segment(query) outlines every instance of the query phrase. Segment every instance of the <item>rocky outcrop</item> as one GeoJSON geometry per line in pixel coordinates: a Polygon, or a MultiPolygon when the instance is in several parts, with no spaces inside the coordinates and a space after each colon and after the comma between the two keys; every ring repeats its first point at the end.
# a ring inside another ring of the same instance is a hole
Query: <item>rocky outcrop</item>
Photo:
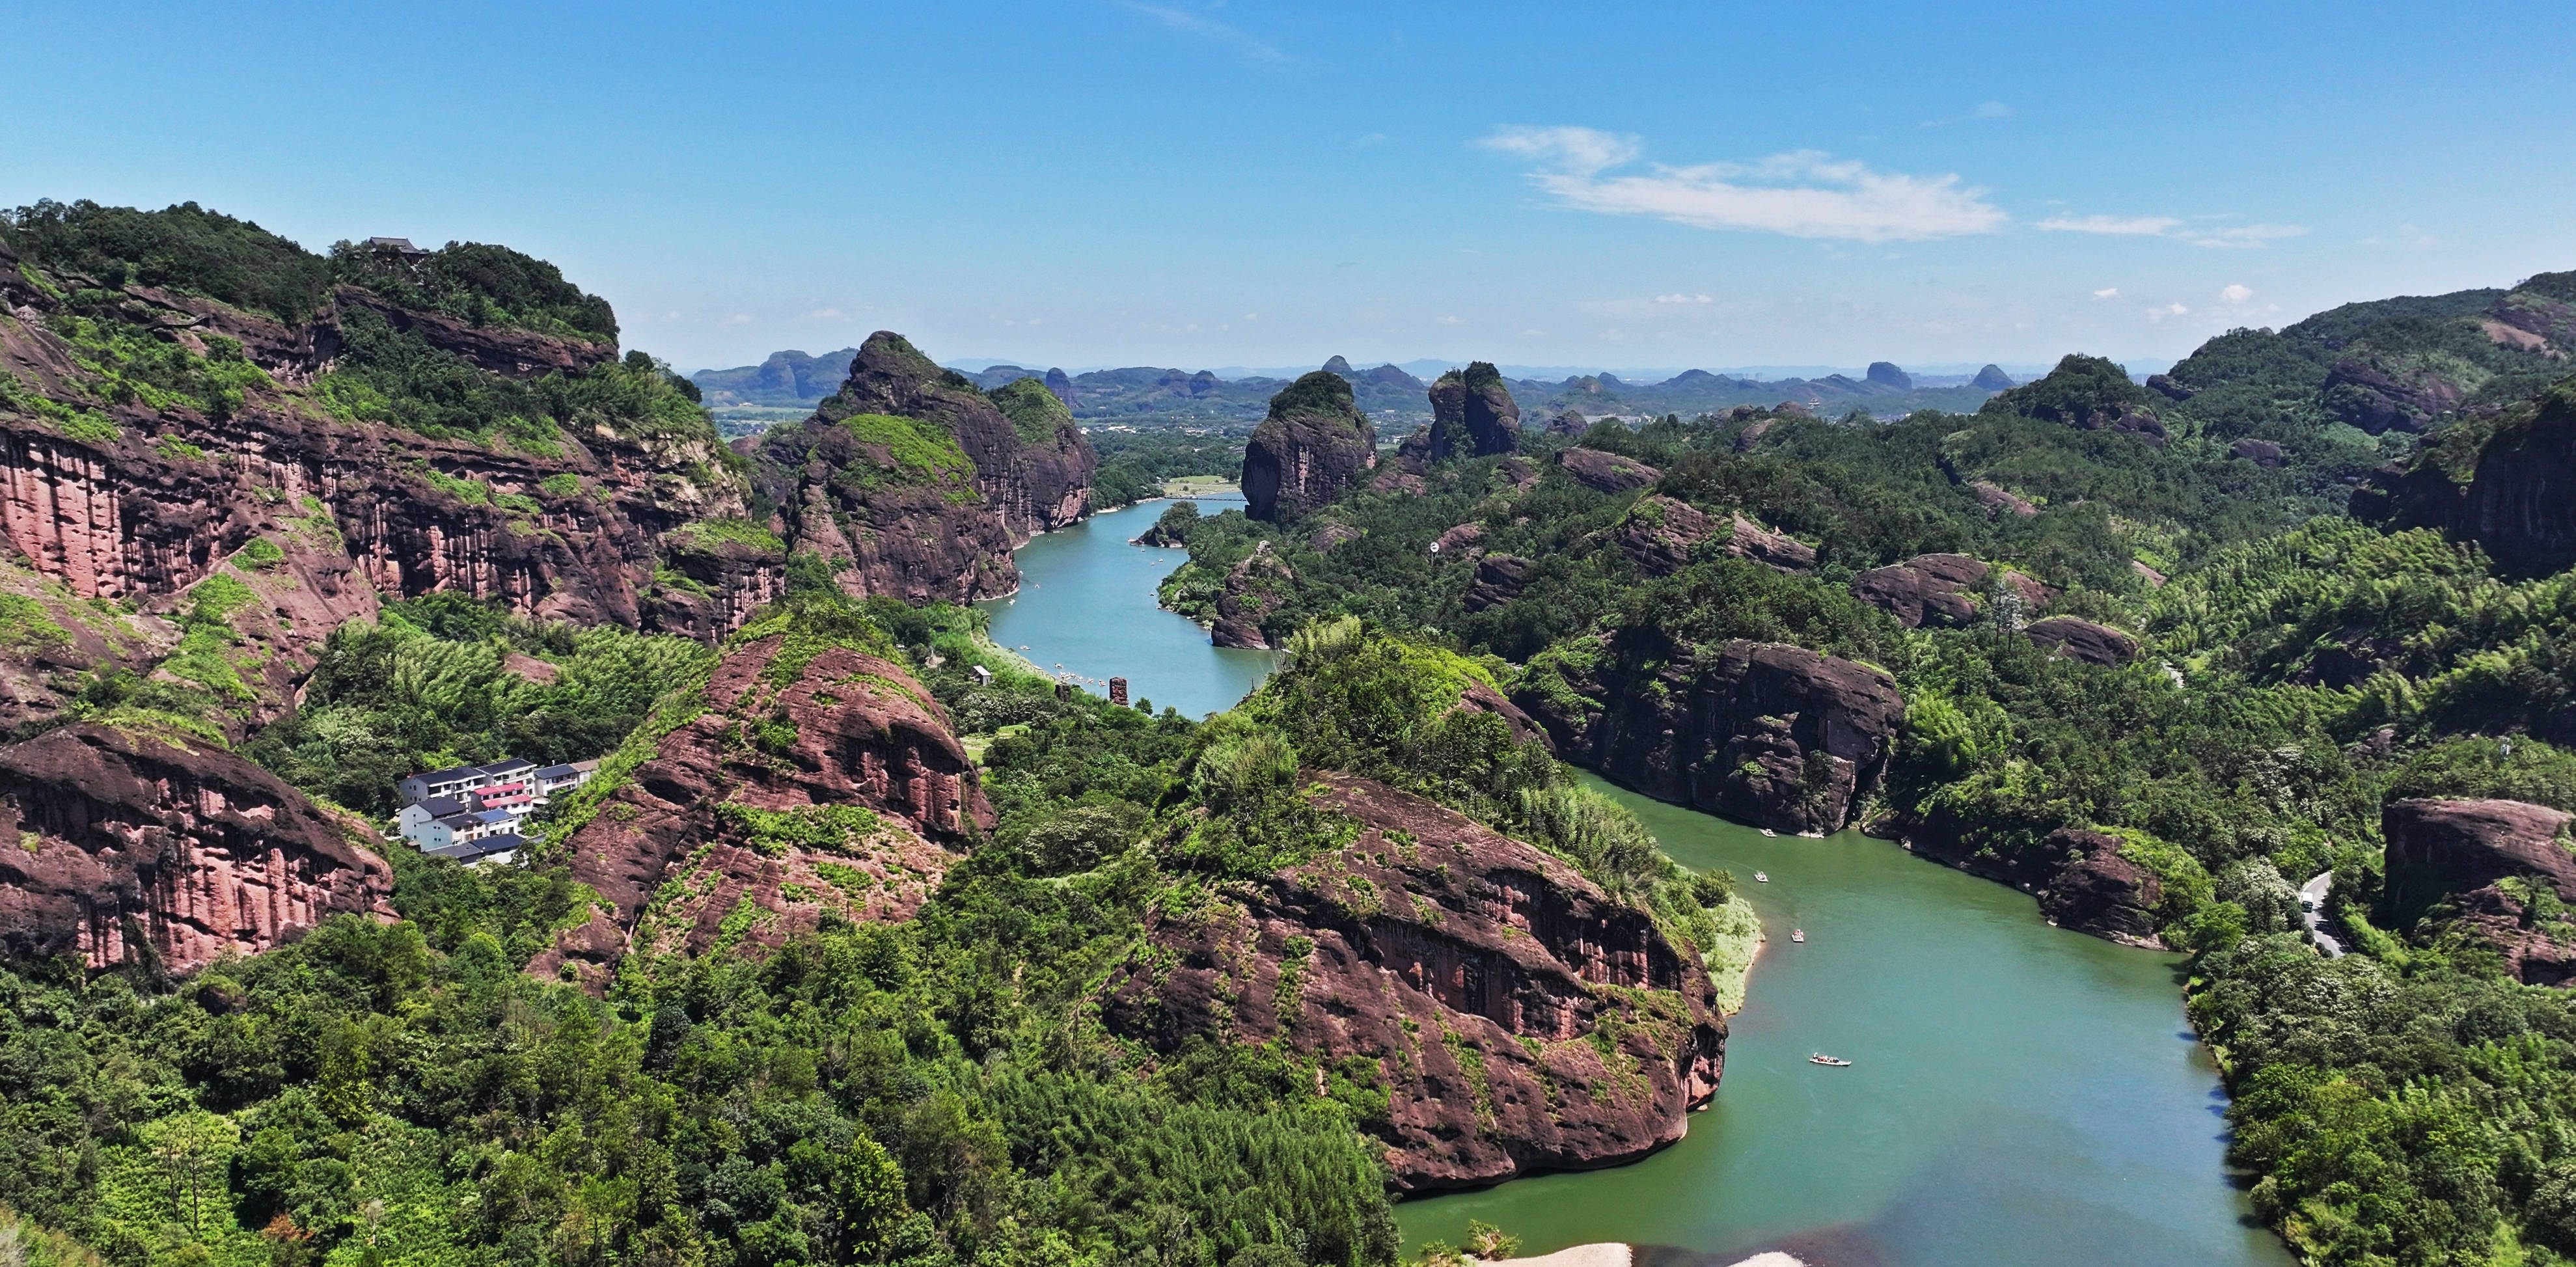
{"type": "Polygon", "coordinates": [[[2008,589],[2027,611],[2035,611],[2047,601],[2047,589],[2033,578],[2007,569],[1997,578],[1995,569],[1978,560],[1958,554],[1929,554],[1857,574],[1850,585],[1852,594],[1892,614],[1904,627],[1962,627],[1973,622],[1990,582],[2008,589]]]}
{"type": "Polygon", "coordinates": [[[1990,513],[2007,513],[2020,517],[2034,517],[2040,512],[2035,504],[1989,481],[1976,479],[1967,485],[1976,498],[1990,513]]]}
{"type": "Polygon", "coordinates": [[[1849,825],[1859,802],[1882,784],[1904,708],[1894,680],[1882,670],[1795,647],[1738,640],[1703,649],[1661,647],[1640,631],[1623,630],[1578,641],[1535,662],[1512,699],[1544,726],[1562,757],[1650,795],[1782,831],[1827,833],[1849,825]]]}
{"type": "Polygon", "coordinates": [[[938,886],[958,844],[995,819],[945,710],[901,667],[833,636],[855,618],[805,615],[793,619],[818,621],[752,639],[728,651],[698,694],[696,715],[666,701],[661,716],[689,716],[653,742],[651,757],[592,791],[563,852],[573,878],[598,892],[623,938],[610,940],[606,955],[583,949],[602,939],[585,933],[563,942],[531,966],[542,976],[571,969],[595,986],[614,955],[630,949],[700,952],[744,942],[771,946],[815,926],[826,912],[851,920],[906,920],[938,886]]]}
{"type": "Polygon", "coordinates": [[[1912,391],[1914,384],[1912,378],[1894,363],[1879,361],[1870,364],[1865,371],[1865,381],[1872,385],[1901,392],[1912,391]]]}
{"type": "Polygon", "coordinates": [[[2129,663],[2137,654],[2138,642],[2131,634],[2110,627],[2072,617],[2060,616],[2036,621],[2026,627],[2023,632],[2035,643],[2069,658],[2104,667],[2117,667],[2129,663]]]}
{"type": "Polygon", "coordinates": [[[2236,440],[2230,449],[2231,456],[2251,462],[2267,469],[2279,469],[2286,461],[2283,449],[2276,443],[2248,437],[2236,440]]]}
{"type": "Polygon", "coordinates": [[[1328,554],[1337,546],[1359,539],[1365,534],[1348,524],[1330,521],[1312,533],[1308,540],[1308,548],[1318,555],[1328,554]]]}
{"type": "Polygon", "coordinates": [[[1261,650],[1271,649],[1262,629],[1262,621],[1288,599],[1297,578],[1290,566],[1271,552],[1269,541],[1256,542],[1254,551],[1231,569],[1216,605],[1216,617],[1210,631],[1214,646],[1261,650]]]}
{"type": "Polygon", "coordinates": [[[1643,911],[1613,901],[1555,858],[1432,803],[1356,777],[1319,774],[1318,802],[1358,823],[1351,843],[1222,895],[1190,913],[1149,916],[1149,948],[1113,972],[1101,1011],[1113,1031],[1169,1053],[1194,1038],[1276,1043],[1329,1069],[1364,1063],[1388,1096],[1385,1149],[1394,1186],[1406,1192],[1484,1185],[1534,1171],[1596,1167],[1632,1160],[1684,1135],[1689,1110],[1709,1100],[1722,1074],[1726,1030],[1707,976],[1690,949],[1668,943],[1643,911]]]}
{"type": "Polygon", "coordinates": [[[1661,480],[1663,474],[1658,469],[1624,456],[1590,448],[1575,447],[1561,450],[1552,461],[1576,481],[1599,492],[1612,494],[1652,486],[1661,480]]]}
{"type": "Polygon", "coordinates": [[[1970,386],[1981,390],[1997,392],[2007,390],[2015,386],[2014,380],[1997,366],[1990,363],[1983,367],[1971,381],[1970,386]]]}
{"type": "Polygon", "coordinates": [[[1814,548],[1757,526],[1737,512],[1722,521],[1684,502],[1657,494],[1640,499],[1615,529],[1621,549],[1649,576],[1667,576],[1688,565],[1697,546],[1715,538],[1723,543],[1715,548],[1734,557],[1748,559],[1787,573],[1800,574],[1813,570],[1817,558],[1814,548]]]}
{"type": "Polygon", "coordinates": [[[2475,541],[2508,570],[2525,575],[2547,575],[2576,564],[2576,378],[2557,383],[2536,402],[2474,430],[2467,421],[2434,439],[2432,451],[2407,468],[2381,472],[2354,494],[2351,511],[2358,517],[2397,527],[2435,527],[2456,539],[2475,541]]]}
{"type": "Polygon", "coordinates": [[[1945,812],[1936,812],[1930,820],[1912,823],[1906,833],[1906,845],[1917,854],[2033,894],[2044,917],[2052,924],[2131,946],[2162,949],[2156,914],[2164,895],[2163,881],[2152,869],[2127,856],[2120,836],[2086,828],[2063,828],[2050,833],[2035,848],[2012,853],[1992,848],[1979,824],[1961,822],[1945,812]]]}
{"type": "Polygon", "coordinates": [[[1517,598],[1539,571],[1534,561],[1505,554],[1493,554],[1480,559],[1474,576],[1463,598],[1463,605],[1468,612],[1484,611],[1517,598]]]}
{"type": "Polygon", "coordinates": [[[660,373],[648,365],[610,366],[614,345],[409,310],[359,286],[339,286],[308,321],[294,325],[199,298],[133,285],[110,295],[87,279],[28,267],[0,258],[0,354],[13,388],[0,398],[0,530],[29,575],[0,567],[0,585],[53,610],[47,583],[73,599],[108,599],[136,613],[57,611],[64,637],[0,669],[8,694],[0,719],[19,726],[53,717],[82,671],[124,668],[146,675],[177,640],[177,626],[215,595],[244,687],[217,684],[213,721],[235,737],[285,708],[321,640],[344,621],[372,616],[379,600],[450,590],[501,604],[522,615],[718,634],[778,578],[753,568],[718,576],[702,612],[655,602],[666,534],[690,522],[743,516],[748,489],[709,423],[599,406],[512,420],[510,436],[404,429],[405,409],[350,385],[382,355],[429,361],[459,389],[528,401],[523,381],[552,374],[607,384],[608,397],[647,395],[660,373]],[[83,287],[85,315],[185,352],[187,372],[230,385],[151,395],[115,390],[55,331],[66,293],[83,287]]]}
{"type": "Polygon", "coordinates": [[[1584,415],[1575,409],[1567,408],[1550,420],[1545,428],[1546,434],[1568,438],[1579,437],[1590,426],[1584,415]]]}
{"type": "Polygon", "coordinates": [[[2559,902],[2576,901],[2576,842],[2570,839],[2571,814],[2514,800],[2412,800],[2393,801],[2382,809],[2387,871],[2377,918],[2384,925],[2410,930],[2428,913],[2449,919],[2460,932],[2499,951],[2511,973],[2530,984],[2564,985],[2576,980],[2576,929],[2567,928],[2562,913],[2545,922],[2540,918],[2544,896],[2559,902]]]}
{"type": "Polygon", "coordinates": [[[1333,501],[1358,484],[1376,464],[1374,427],[1356,408],[1348,381],[1336,372],[1320,371],[1303,376],[1272,399],[1266,420],[1254,431],[1246,450],[1241,479],[1249,518],[1287,523],[1333,501]]]}
{"type": "Polygon", "coordinates": [[[2058,864],[2036,892],[2041,911],[2051,923],[2129,945],[2162,949],[2156,926],[2156,910],[2163,897],[2162,881],[2152,870],[2124,856],[2120,838],[2097,831],[2069,828],[2051,833],[2041,844],[2040,853],[2058,864]]]}
{"type": "Polygon", "coordinates": [[[2466,893],[2511,877],[2530,877],[2546,883],[2566,900],[2576,901],[2576,851],[2571,851],[2570,813],[2529,803],[2496,799],[2400,799],[2383,807],[2382,832],[2386,845],[2382,908],[2402,927],[2442,897],[2466,893]]]}
{"type": "Polygon", "coordinates": [[[1515,452],[1519,446],[1520,410],[1494,364],[1476,361],[1463,370],[1444,373],[1427,390],[1434,414],[1431,460],[1440,461],[1453,456],[1485,456],[1515,452]]]}
{"type": "Polygon", "coordinates": [[[1033,378],[1014,380],[988,397],[954,372],[941,369],[897,334],[878,331],[860,347],[845,385],[802,425],[772,428],[753,451],[755,488],[777,511],[786,546],[834,560],[841,588],[854,596],[889,595],[908,601],[968,601],[1010,594],[1019,582],[1009,551],[1035,534],[1071,523],[1087,512],[1096,456],[1060,400],[1033,378]]]}
{"type": "Polygon", "coordinates": [[[1469,523],[1454,526],[1444,531],[1427,549],[1431,555],[1443,558],[1473,558],[1480,554],[1485,531],[1481,524],[1469,523]]]}
{"type": "Polygon", "coordinates": [[[193,971],[228,953],[251,954],[291,941],[331,916],[346,913],[391,920],[392,875],[386,861],[353,841],[369,833],[365,824],[329,813],[264,769],[201,739],[94,724],[75,723],[0,749],[0,827],[10,847],[0,848],[0,946],[11,958],[75,957],[92,971],[133,964],[177,973],[193,971]]]}
{"type": "Polygon", "coordinates": [[[2001,393],[1980,409],[1981,414],[2013,414],[2083,430],[2106,430],[2131,435],[2151,445],[2163,446],[2168,435],[2155,409],[2152,395],[2129,379],[2121,367],[2100,357],[2069,354],[2045,377],[2001,393]]]}
{"type": "Polygon", "coordinates": [[[2320,389],[2320,398],[2331,415],[2366,432],[2378,434],[2393,430],[2415,432],[2427,429],[2436,419],[2459,410],[2468,393],[2433,364],[2383,365],[2367,354],[2343,357],[2333,365],[2320,389]]]}

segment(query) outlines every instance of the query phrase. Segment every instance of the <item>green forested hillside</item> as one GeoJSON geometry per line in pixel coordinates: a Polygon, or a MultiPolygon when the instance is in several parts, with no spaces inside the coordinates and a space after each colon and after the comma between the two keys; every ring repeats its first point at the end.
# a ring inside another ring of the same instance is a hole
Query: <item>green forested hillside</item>
{"type": "MultiPolygon", "coordinates": [[[[1276,634],[1347,611],[1524,668],[1496,668],[1509,686],[1543,699],[1592,667],[1603,632],[1629,647],[1711,648],[1731,639],[1784,642],[1887,667],[1907,707],[1886,784],[1860,818],[1997,875],[2044,877],[2063,830],[2107,832],[2161,884],[2152,919],[2167,943],[2193,952],[2192,1015],[2220,1057],[2258,1209],[2311,1261],[2340,1264],[2562,1262],[2576,1249],[2576,1012],[2563,989],[2519,984],[2454,905],[2400,916],[2382,909],[2381,805],[2399,797],[2499,797],[2576,810],[2576,695],[2571,574],[2505,575],[2474,536],[2372,527],[2342,516],[2351,489],[2419,451],[2463,482],[2495,435],[2525,436],[2534,398],[2565,368],[2488,325],[2549,320],[2553,277],[2520,288],[2345,308],[2286,329],[2222,335],[2147,391],[2109,363],[2078,357],[1968,416],[1917,413],[1895,423],[1756,415],[1595,428],[1575,442],[1655,467],[1650,488],[1602,493],[1553,463],[1550,440],[1519,457],[1421,466],[1422,491],[1365,491],[1277,529],[1230,514],[1174,524],[1193,554],[1163,591],[1175,609],[1211,615],[1236,564],[1262,543],[1296,575],[1262,623],[1276,634]],[[1963,627],[1908,629],[1849,590],[1857,574],[1939,551],[2009,567],[2045,585],[2038,605],[1989,585],[1963,627]],[[1672,572],[1660,545],[1676,501],[1722,525],[1733,513],[1815,548],[1803,576],[1735,557],[1722,528],[1672,572]],[[2018,631],[2040,615],[2075,615],[2135,638],[2133,662],[2107,668],[2055,654],[2018,631]],[[2356,361],[2452,403],[2377,434],[2353,424],[2356,361]],[[2301,934],[2294,888],[2332,870],[2327,926],[2361,953],[2325,960],[2301,934]]],[[[2504,885],[2527,898],[2523,927],[2576,945],[2547,884],[2504,885]]]]}

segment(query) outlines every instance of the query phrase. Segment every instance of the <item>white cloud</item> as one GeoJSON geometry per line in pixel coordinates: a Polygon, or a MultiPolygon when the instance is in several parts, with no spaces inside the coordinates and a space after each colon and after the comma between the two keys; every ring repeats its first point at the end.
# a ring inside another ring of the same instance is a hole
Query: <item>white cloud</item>
{"type": "Polygon", "coordinates": [[[721,324],[727,326],[738,326],[752,324],[753,318],[747,314],[735,314],[724,320],[721,324]]]}
{"type": "Polygon", "coordinates": [[[2109,287],[2091,291],[2092,296],[2097,299],[2108,299],[2118,297],[2121,291],[2116,287],[2109,287]]]}
{"type": "Polygon", "coordinates": [[[1437,319],[1436,323],[1445,326],[1457,326],[1465,324],[1463,320],[1453,315],[1445,315],[1437,319]]]}
{"type": "Polygon", "coordinates": [[[1184,9],[1127,0],[1118,0],[1124,7],[1152,19],[1169,29],[1199,36],[1227,47],[1252,60],[1284,63],[1290,59],[1276,47],[1236,27],[1184,9]]]}
{"type": "Polygon", "coordinates": [[[2191,309],[2177,302],[2147,309],[2147,319],[2152,323],[2160,322],[2168,317],[2188,315],[2191,309]]]}
{"type": "Polygon", "coordinates": [[[2300,236],[2308,232],[2303,226],[2262,224],[2216,228],[2189,228],[2179,218],[2158,216],[2123,216],[2097,215],[2081,216],[2056,216],[2036,223],[2041,230],[2107,235],[2164,237],[2202,247],[2247,249],[2263,247],[2273,241],[2300,236]]]}
{"type": "Polygon", "coordinates": [[[2253,290],[2241,284],[2231,284],[2221,289],[2220,296],[2222,301],[2230,305],[2243,305],[2253,297],[2253,290]]]}
{"type": "Polygon", "coordinates": [[[2009,106],[2002,102],[1990,100],[1982,103],[1971,112],[1971,117],[1979,119],[1995,119],[2011,117],[2014,112],[2009,106]]]}
{"type": "Polygon", "coordinates": [[[2049,231],[2113,235],[2163,236],[2182,222],[2169,217],[2117,217],[2105,215],[2093,215],[2081,217],[2056,216],[2039,222],[2036,227],[2049,231]]]}
{"type": "Polygon", "coordinates": [[[847,315],[837,308],[824,308],[809,312],[806,316],[807,320],[823,321],[828,320],[848,320],[847,315]]]}
{"type": "Polygon", "coordinates": [[[2308,230],[2301,226],[2266,224],[2257,224],[2212,230],[2187,232],[2178,236],[2196,246],[2216,248],[2243,249],[2260,248],[2274,241],[2305,235],[2308,230]]]}
{"type": "Polygon", "coordinates": [[[1654,302],[1661,304],[1706,304],[1714,302],[1712,297],[1706,294],[1689,294],[1676,293],[1655,296],[1654,302]]]}
{"type": "Polygon", "coordinates": [[[1639,157],[1638,138],[1581,127],[1503,127],[1478,143],[1485,148],[1520,156],[1539,164],[1529,179],[1563,206],[1607,215],[1646,215],[1698,228],[1771,232],[1795,237],[1875,242],[1937,238],[1991,232],[2005,222],[2005,214],[1983,200],[1983,190],[1960,187],[1958,176],[1923,177],[1874,172],[1860,163],[1809,150],[1777,155],[1750,164],[1714,163],[1682,167],[1655,165],[1650,175],[1603,175],[1639,157]]]}
{"type": "Polygon", "coordinates": [[[1390,142],[1388,135],[1381,132],[1373,132],[1357,138],[1351,142],[1352,148],[1371,148],[1384,145],[1390,142]]]}

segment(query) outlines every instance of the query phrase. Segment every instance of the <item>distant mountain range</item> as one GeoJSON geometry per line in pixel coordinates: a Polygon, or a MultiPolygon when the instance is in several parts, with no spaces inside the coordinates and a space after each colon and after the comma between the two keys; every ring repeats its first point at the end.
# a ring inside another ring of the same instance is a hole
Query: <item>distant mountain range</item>
{"type": "MultiPolygon", "coordinates": [[[[1838,413],[1857,407],[1892,416],[1927,407],[1969,412],[2016,381],[1991,364],[1975,375],[1912,376],[1891,363],[1877,362],[1858,379],[1844,374],[1767,379],[1689,370],[1658,382],[1628,382],[1611,373],[1573,374],[1557,379],[1507,376],[1505,381],[1529,425],[1535,426],[1571,408],[1589,419],[1699,413],[1739,405],[1797,404],[1815,411],[1838,413]]],[[[1264,417],[1270,398],[1294,379],[1289,373],[1229,378],[1214,371],[1137,367],[1079,373],[1001,364],[957,371],[986,390],[1026,377],[1041,379],[1083,422],[1146,425],[1252,425],[1264,417]]],[[[699,372],[691,376],[712,407],[808,408],[836,390],[848,371],[854,348],[818,355],[791,350],[774,353],[759,365],[699,372]]],[[[1431,418],[1425,378],[1406,366],[1385,364],[1363,371],[1337,355],[1321,367],[1351,381],[1357,406],[1386,426],[1407,426],[1431,418]]],[[[1436,376],[1445,362],[1416,362],[1436,376]]]]}

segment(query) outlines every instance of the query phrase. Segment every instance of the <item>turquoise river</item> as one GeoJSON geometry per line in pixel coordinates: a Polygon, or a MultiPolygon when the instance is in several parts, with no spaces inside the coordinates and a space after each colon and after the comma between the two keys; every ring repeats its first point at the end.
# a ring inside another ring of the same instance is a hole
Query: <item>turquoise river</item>
{"type": "MultiPolygon", "coordinates": [[[[1779,837],[1612,789],[1642,815],[1671,855],[1689,868],[1730,870],[1758,907],[1770,939],[1753,970],[1747,1006],[1733,1018],[1721,1091],[1680,1143],[1635,1164],[1405,1202],[1397,1208],[1409,1248],[1434,1238],[1458,1242],[1470,1218],[1519,1234],[1526,1254],[1609,1240],[1668,1249],[1640,1261],[1727,1263],[1763,1250],[1784,1250],[1817,1267],[2163,1267],[2168,1264],[2285,1266],[2293,1260],[2260,1226],[2224,1164],[2224,1098],[2181,1013],[2176,956],[2131,950],[2045,925],[2029,896],[1914,858],[1895,845],[1849,833],[1822,840],[1779,837]],[[1852,1060],[1849,1069],[1810,1064],[1819,1051],[1852,1060]]],[[[1022,549],[1023,592],[993,605],[995,640],[1092,679],[1126,675],[1135,694],[1195,716],[1228,707],[1270,669],[1268,654],[1213,649],[1195,624],[1157,608],[1153,588],[1181,554],[1126,544],[1162,512],[1158,502],[1100,516],[1022,549]]]]}

